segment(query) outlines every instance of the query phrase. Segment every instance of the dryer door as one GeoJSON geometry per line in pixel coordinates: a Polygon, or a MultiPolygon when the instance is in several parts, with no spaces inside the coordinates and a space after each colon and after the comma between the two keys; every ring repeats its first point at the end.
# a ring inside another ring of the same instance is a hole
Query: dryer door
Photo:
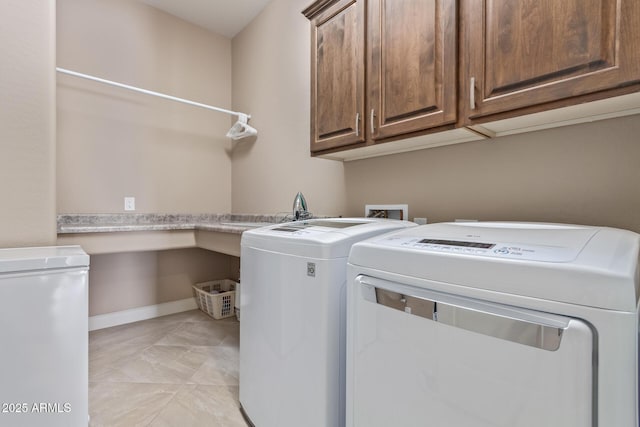
{"type": "Polygon", "coordinates": [[[561,426],[566,427],[592,427],[594,392],[594,339],[591,327],[581,320],[476,300],[359,275],[349,290],[348,304],[347,383],[347,425],[372,427],[380,426],[515,427],[561,426]]]}

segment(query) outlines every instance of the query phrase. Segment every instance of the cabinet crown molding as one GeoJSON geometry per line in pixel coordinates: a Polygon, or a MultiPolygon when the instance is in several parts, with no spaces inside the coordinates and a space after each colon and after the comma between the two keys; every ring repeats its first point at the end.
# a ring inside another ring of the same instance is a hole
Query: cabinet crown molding
{"type": "Polygon", "coordinates": [[[339,1],[340,0],[317,0],[310,5],[301,12],[307,19],[311,19],[318,13],[328,7],[339,1]]]}

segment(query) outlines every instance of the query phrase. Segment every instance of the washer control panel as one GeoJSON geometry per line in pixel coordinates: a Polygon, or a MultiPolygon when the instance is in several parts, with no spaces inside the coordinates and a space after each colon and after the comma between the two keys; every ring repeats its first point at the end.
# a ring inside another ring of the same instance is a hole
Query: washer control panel
{"type": "Polygon", "coordinates": [[[552,262],[566,262],[576,258],[578,251],[564,247],[497,242],[475,241],[435,238],[388,237],[381,239],[375,243],[386,245],[448,254],[455,254],[471,256],[485,256],[502,258],[552,262]]]}

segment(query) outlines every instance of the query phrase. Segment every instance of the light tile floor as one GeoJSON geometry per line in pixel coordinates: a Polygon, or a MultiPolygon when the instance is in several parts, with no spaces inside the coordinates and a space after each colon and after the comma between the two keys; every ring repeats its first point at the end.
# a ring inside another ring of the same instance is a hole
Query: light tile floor
{"type": "Polygon", "coordinates": [[[233,318],[215,320],[198,310],[182,313],[91,332],[89,336],[89,407],[92,427],[180,426],[247,427],[238,408],[239,323],[233,318]]]}

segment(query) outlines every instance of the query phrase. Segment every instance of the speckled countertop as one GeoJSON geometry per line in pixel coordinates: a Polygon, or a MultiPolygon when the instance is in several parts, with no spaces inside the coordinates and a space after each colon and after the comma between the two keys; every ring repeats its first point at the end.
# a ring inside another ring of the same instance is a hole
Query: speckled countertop
{"type": "Polygon", "coordinates": [[[57,234],[145,231],[196,230],[204,230],[240,234],[245,231],[261,225],[284,222],[291,220],[291,215],[219,214],[162,214],[125,213],[121,214],[61,214],[57,216],[57,234]]]}

